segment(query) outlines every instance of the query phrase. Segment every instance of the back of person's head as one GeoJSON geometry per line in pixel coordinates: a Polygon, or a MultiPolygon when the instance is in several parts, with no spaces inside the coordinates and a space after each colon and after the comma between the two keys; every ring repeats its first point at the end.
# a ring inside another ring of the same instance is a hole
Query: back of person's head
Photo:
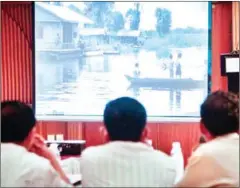
{"type": "Polygon", "coordinates": [[[36,121],[34,114],[31,108],[27,105],[21,102],[17,101],[4,101],[6,102],[1,102],[1,142],[4,143],[10,142],[11,143],[20,143],[24,141],[32,130],[34,128],[36,121]]]}
{"type": "Polygon", "coordinates": [[[203,125],[213,138],[214,137],[225,135],[231,133],[238,132],[239,130],[239,100],[238,96],[228,92],[218,91],[211,93],[206,99],[201,106],[200,112],[201,114],[201,121],[203,125]]]}
{"type": "Polygon", "coordinates": [[[147,116],[146,111],[144,107],[141,103],[134,99],[129,97],[122,97],[109,102],[106,106],[104,112],[104,123],[108,133],[109,139],[112,141],[131,141],[136,142],[141,140],[143,131],[144,131],[146,124],[146,120],[147,116]]]}

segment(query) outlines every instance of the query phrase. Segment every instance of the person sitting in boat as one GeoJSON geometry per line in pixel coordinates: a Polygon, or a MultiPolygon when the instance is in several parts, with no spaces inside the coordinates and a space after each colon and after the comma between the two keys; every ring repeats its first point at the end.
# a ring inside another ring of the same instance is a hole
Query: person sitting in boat
{"type": "Polygon", "coordinates": [[[182,74],[182,67],[181,63],[182,53],[179,53],[177,57],[176,68],[176,73],[175,73],[177,78],[181,78],[182,74]]]}
{"type": "Polygon", "coordinates": [[[139,63],[138,62],[135,64],[134,77],[138,77],[136,78],[140,77],[140,74],[139,63]]]}
{"type": "Polygon", "coordinates": [[[171,53],[169,57],[170,58],[169,69],[170,78],[174,78],[174,65],[173,56],[171,53]]]}

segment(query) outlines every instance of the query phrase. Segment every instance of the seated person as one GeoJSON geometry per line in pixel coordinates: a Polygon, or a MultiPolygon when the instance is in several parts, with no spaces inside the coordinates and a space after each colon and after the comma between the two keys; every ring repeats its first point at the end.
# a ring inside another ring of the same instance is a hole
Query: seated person
{"type": "Polygon", "coordinates": [[[239,187],[239,103],[239,99],[234,94],[218,91],[209,95],[201,106],[201,131],[207,141],[198,147],[194,152],[190,158],[183,178],[175,187],[239,187]]]}
{"type": "Polygon", "coordinates": [[[1,102],[1,173],[1,187],[64,187],[69,186],[69,181],[68,179],[62,170],[54,154],[46,147],[42,138],[38,134],[37,136],[35,128],[36,120],[33,112],[30,107],[20,102],[14,101],[1,102]]]}
{"type": "Polygon", "coordinates": [[[123,97],[112,101],[107,104],[104,113],[105,136],[107,143],[103,145],[92,147],[90,147],[83,151],[81,158],[81,163],[82,185],[84,187],[168,187],[173,186],[176,176],[175,166],[173,159],[162,152],[155,150],[145,142],[147,138],[146,119],[147,115],[144,106],[136,100],[128,97],[123,97]]]}

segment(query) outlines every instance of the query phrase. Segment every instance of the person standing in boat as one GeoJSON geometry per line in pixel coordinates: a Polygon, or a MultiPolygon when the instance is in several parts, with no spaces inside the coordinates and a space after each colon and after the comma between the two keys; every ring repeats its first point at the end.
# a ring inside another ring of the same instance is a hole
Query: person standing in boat
{"type": "Polygon", "coordinates": [[[176,67],[176,71],[175,75],[176,73],[176,78],[181,78],[182,74],[182,67],[181,63],[182,53],[180,52],[177,57],[176,67]]]}
{"type": "Polygon", "coordinates": [[[140,77],[140,73],[139,64],[137,61],[135,64],[134,76],[135,78],[139,78],[140,77]]]}
{"type": "Polygon", "coordinates": [[[174,65],[173,56],[171,53],[169,57],[170,58],[169,69],[170,78],[174,78],[174,65]]]}

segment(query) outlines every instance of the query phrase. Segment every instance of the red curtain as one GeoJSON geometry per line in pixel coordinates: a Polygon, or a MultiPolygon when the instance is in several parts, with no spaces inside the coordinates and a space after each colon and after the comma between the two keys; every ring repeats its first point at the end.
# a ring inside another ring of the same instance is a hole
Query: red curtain
{"type": "Polygon", "coordinates": [[[221,2],[214,4],[213,3],[212,16],[212,91],[214,91],[220,89],[227,91],[227,81],[226,77],[222,77],[221,75],[220,64],[220,54],[223,53],[227,53],[231,52],[232,46],[232,2],[221,2]]]}
{"type": "Polygon", "coordinates": [[[2,44],[1,49],[1,61],[2,59],[1,68],[1,100],[20,100],[27,103],[32,104],[32,39],[32,2],[1,2],[1,40],[2,44]]]}

